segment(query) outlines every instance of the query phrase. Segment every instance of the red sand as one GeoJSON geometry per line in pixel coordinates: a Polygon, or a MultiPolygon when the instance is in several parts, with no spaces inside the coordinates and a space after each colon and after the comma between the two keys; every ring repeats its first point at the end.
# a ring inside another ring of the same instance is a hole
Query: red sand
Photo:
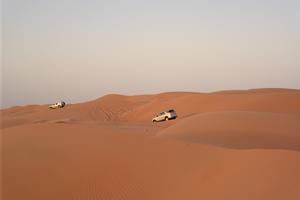
{"type": "Polygon", "coordinates": [[[109,95],[93,101],[79,104],[69,105],[63,109],[48,110],[46,106],[31,106],[17,107],[1,110],[2,124],[1,132],[2,142],[2,199],[9,200],[51,200],[91,200],[106,199],[110,200],[127,199],[133,200],[148,199],[162,200],[185,199],[261,199],[265,200],[300,199],[300,90],[266,89],[245,91],[227,91],[203,94],[199,93],[167,93],[156,95],[133,96],[109,95]],[[151,124],[151,118],[159,112],[173,107],[178,112],[179,118],[175,120],[156,124],[151,124]]]}

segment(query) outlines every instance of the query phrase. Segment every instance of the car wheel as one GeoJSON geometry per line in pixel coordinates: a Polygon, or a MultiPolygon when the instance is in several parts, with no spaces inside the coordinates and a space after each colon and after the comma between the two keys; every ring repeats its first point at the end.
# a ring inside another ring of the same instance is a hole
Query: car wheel
{"type": "Polygon", "coordinates": [[[165,117],[165,121],[168,121],[170,119],[167,117],[165,117]]]}

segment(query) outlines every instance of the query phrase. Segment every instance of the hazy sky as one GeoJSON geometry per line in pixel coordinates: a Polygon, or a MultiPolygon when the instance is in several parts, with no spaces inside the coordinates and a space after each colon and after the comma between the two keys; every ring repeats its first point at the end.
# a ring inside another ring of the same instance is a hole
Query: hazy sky
{"type": "Polygon", "coordinates": [[[167,91],[207,91],[269,87],[300,88],[300,0],[244,0],[218,0],[183,0],[179,1],[153,0],[119,0],[2,0],[2,78],[2,107],[17,105],[50,103],[61,100],[74,103],[93,99],[108,93],[135,94],[157,93],[167,91]]]}

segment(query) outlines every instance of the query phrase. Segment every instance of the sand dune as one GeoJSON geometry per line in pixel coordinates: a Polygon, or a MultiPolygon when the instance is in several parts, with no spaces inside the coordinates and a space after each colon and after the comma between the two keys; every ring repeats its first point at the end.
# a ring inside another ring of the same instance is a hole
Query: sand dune
{"type": "Polygon", "coordinates": [[[26,125],[7,129],[3,131],[3,146],[5,150],[3,156],[3,191],[4,199],[141,199],[240,199],[282,199],[288,197],[288,199],[299,199],[299,181],[300,153],[293,151],[271,150],[253,150],[249,151],[229,150],[224,149],[150,137],[145,134],[133,134],[134,132],[145,133],[142,129],[114,129],[96,126],[56,124],[48,123],[44,124],[26,125]]]}
{"type": "Polygon", "coordinates": [[[205,144],[209,144],[226,147],[233,148],[249,149],[256,148],[285,149],[300,150],[300,116],[298,115],[260,112],[238,111],[224,111],[222,112],[214,112],[194,115],[188,118],[181,120],[173,126],[163,130],[158,135],[161,137],[174,138],[185,141],[205,144]]]}
{"type": "Polygon", "coordinates": [[[6,109],[1,111],[2,115],[3,128],[19,125],[44,121],[59,120],[81,122],[102,122],[113,121],[136,122],[149,122],[154,115],[164,110],[171,108],[176,109],[181,118],[187,117],[198,113],[222,111],[247,111],[268,112],[289,113],[300,114],[300,90],[274,89],[265,89],[263,90],[235,91],[227,91],[211,93],[196,93],[180,92],[164,93],[156,95],[127,96],[119,95],[108,95],[93,101],[78,104],[70,105],[63,109],[49,111],[46,106],[28,106],[6,109]]]}
{"type": "Polygon", "coordinates": [[[126,96],[113,94],[88,102],[67,105],[64,109],[50,110],[44,105],[19,106],[1,110],[2,180],[2,199],[9,200],[48,200],[101,200],[143,199],[147,200],[216,199],[259,199],[263,200],[300,199],[300,91],[284,89],[256,89],[243,91],[226,91],[207,93],[173,92],[154,95],[126,96]],[[151,119],[156,113],[171,108],[175,108],[180,118],[171,121],[152,124],[151,119]]]}
{"type": "Polygon", "coordinates": [[[152,117],[154,112],[155,113],[170,107],[176,109],[182,118],[195,114],[207,112],[226,111],[247,111],[268,112],[291,113],[300,114],[300,105],[299,101],[300,97],[300,91],[296,90],[265,90],[263,91],[256,92],[252,90],[248,91],[227,91],[203,94],[199,93],[175,93],[173,97],[166,98],[164,94],[155,96],[153,99],[146,104],[137,108],[132,112],[127,114],[127,118],[135,118],[138,120],[146,120],[152,117]]]}

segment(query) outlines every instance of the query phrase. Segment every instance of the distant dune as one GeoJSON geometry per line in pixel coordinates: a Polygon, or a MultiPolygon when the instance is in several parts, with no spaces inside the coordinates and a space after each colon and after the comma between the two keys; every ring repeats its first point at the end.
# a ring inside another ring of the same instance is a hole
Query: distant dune
{"type": "Polygon", "coordinates": [[[115,200],[127,199],[132,200],[167,200],[198,199],[215,200],[219,199],[246,200],[280,200],[284,199],[295,200],[300,199],[300,90],[280,89],[256,89],[240,91],[224,91],[208,93],[173,92],[154,95],[127,96],[115,94],[105,96],[89,102],[67,105],[64,109],[49,110],[47,105],[19,106],[1,110],[2,168],[2,199],[9,200],[23,199],[28,200],[96,200],[100,199],[115,200]],[[171,108],[176,110],[179,117],[175,120],[153,124],[150,119],[158,113],[171,108]]]}
{"type": "Polygon", "coordinates": [[[30,123],[43,122],[55,120],[63,120],[81,122],[113,122],[117,121],[130,122],[149,122],[153,116],[163,110],[170,108],[176,109],[181,119],[197,114],[201,113],[223,111],[251,111],[296,114],[300,114],[300,90],[276,89],[265,89],[261,90],[257,89],[256,90],[238,91],[227,91],[211,93],[194,93],[180,92],[164,93],[156,95],[127,96],[119,95],[108,95],[90,102],[69,105],[65,108],[60,110],[52,110],[50,113],[46,105],[42,106],[25,106],[11,108],[2,110],[3,116],[3,128],[30,123]]]}

